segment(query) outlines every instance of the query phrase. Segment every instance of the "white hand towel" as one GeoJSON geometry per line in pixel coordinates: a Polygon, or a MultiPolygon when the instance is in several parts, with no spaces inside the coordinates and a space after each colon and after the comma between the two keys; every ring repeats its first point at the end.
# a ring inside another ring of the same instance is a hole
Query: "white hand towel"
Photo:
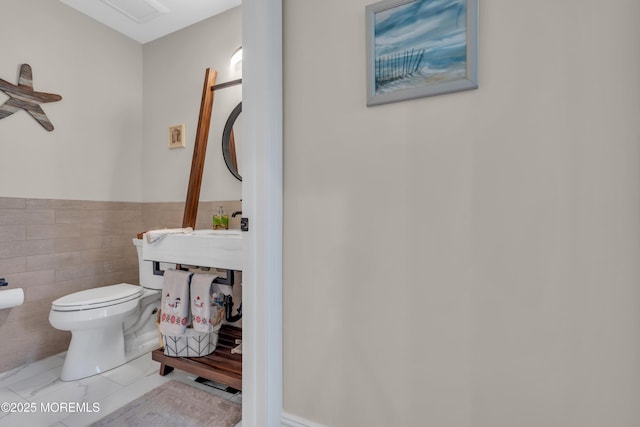
{"type": "Polygon", "coordinates": [[[160,240],[165,237],[169,234],[188,234],[193,231],[193,227],[187,227],[185,228],[167,229],[151,230],[146,232],[145,235],[148,244],[150,244],[160,240]]]}
{"type": "Polygon", "coordinates": [[[191,305],[193,324],[193,329],[200,332],[213,332],[216,319],[219,310],[224,308],[217,305],[212,306],[213,302],[212,297],[212,288],[213,282],[217,277],[216,275],[200,273],[195,273],[192,278],[190,287],[191,297],[191,305]]]}
{"type": "Polygon", "coordinates": [[[160,332],[169,335],[180,335],[184,334],[189,320],[189,311],[190,307],[189,300],[189,284],[192,273],[180,270],[167,269],[164,274],[161,304],[162,315],[160,325],[160,332]]]}

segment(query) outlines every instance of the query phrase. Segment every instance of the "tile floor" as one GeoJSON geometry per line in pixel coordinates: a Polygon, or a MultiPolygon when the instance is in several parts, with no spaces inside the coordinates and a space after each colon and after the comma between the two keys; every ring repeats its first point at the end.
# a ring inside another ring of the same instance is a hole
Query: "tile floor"
{"type": "Polygon", "coordinates": [[[150,352],[124,365],[99,375],[73,382],[63,382],[58,379],[66,353],[61,353],[31,364],[5,372],[0,373],[0,404],[9,403],[15,412],[18,407],[35,409],[35,412],[25,413],[6,412],[4,405],[0,410],[0,427],[26,426],[31,427],[73,427],[88,426],[165,382],[174,379],[241,404],[241,393],[233,394],[195,382],[196,376],[177,370],[163,377],[158,374],[159,363],[152,360],[150,352]],[[72,403],[66,409],[64,405],[68,403],[72,403]]]}

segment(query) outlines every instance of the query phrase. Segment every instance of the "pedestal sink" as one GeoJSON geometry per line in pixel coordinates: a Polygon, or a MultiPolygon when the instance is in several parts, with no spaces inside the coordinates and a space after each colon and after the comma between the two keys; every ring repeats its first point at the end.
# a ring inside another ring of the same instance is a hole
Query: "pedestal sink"
{"type": "Polygon", "coordinates": [[[185,234],[168,234],[161,239],[150,244],[143,238],[143,256],[145,260],[156,261],[203,267],[211,267],[241,271],[243,266],[243,240],[240,230],[215,230],[201,229],[185,234]]]}

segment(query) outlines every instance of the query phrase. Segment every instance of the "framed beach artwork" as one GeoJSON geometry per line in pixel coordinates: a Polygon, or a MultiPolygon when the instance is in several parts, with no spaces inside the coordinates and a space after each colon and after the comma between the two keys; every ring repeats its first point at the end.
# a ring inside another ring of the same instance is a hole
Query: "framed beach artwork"
{"type": "Polygon", "coordinates": [[[385,0],[366,7],[367,69],[367,106],[375,105],[478,88],[477,64],[478,0],[385,0]]]}

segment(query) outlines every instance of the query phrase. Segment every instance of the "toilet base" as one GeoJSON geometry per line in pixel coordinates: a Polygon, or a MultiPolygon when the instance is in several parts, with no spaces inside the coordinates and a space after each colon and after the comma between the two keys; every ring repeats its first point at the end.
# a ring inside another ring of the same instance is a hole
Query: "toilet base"
{"type": "Polygon", "coordinates": [[[98,330],[94,329],[77,330],[72,332],[72,337],[60,377],[61,381],[72,381],[95,375],[110,370],[127,362],[124,349],[124,339],[122,331],[122,324],[118,323],[98,330]]]}
{"type": "Polygon", "coordinates": [[[71,331],[71,339],[60,376],[61,381],[74,381],[102,373],[122,365],[159,347],[155,315],[160,305],[160,293],[156,291],[146,291],[141,300],[130,301],[110,307],[111,311],[107,313],[105,309],[63,312],[51,310],[49,320],[55,329],[71,331]]]}

